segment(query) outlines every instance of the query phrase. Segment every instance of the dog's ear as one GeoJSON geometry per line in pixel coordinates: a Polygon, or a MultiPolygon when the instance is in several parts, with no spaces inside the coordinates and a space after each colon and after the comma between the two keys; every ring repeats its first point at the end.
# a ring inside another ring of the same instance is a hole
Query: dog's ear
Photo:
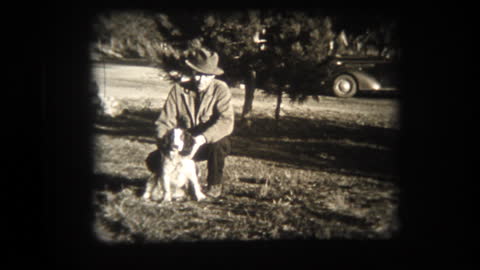
{"type": "Polygon", "coordinates": [[[191,152],[193,148],[193,146],[195,142],[193,136],[188,132],[184,130],[183,135],[183,139],[184,145],[181,155],[189,155],[191,152]]]}

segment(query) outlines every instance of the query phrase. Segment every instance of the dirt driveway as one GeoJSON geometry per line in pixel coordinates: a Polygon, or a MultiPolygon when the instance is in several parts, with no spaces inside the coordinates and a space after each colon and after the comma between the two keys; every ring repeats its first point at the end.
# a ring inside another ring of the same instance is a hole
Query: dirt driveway
{"type": "MultiPolygon", "coordinates": [[[[282,104],[282,115],[305,117],[311,119],[319,116],[333,120],[352,122],[360,125],[399,129],[399,100],[394,98],[368,97],[359,97],[344,99],[326,96],[318,96],[319,102],[310,97],[305,103],[301,104],[286,102],[282,104]]],[[[138,106],[143,100],[143,106],[147,105],[150,109],[157,109],[161,108],[171,86],[162,78],[162,74],[157,68],[142,66],[131,66],[115,64],[107,64],[97,63],[92,66],[92,70],[101,95],[106,97],[111,96],[121,100],[128,100],[138,106]]],[[[256,91],[254,103],[254,115],[273,115],[275,107],[276,98],[264,94],[260,91],[256,91]]],[[[233,103],[236,113],[240,113],[243,103],[244,91],[238,88],[231,88],[233,96],[233,103]]]]}

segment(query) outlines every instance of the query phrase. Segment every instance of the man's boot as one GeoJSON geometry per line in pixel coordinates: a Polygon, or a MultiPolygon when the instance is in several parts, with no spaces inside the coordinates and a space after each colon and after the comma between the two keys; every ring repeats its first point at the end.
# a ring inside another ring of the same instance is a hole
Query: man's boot
{"type": "Polygon", "coordinates": [[[222,185],[220,184],[216,184],[218,185],[213,185],[209,186],[207,191],[206,195],[211,197],[216,198],[220,197],[222,193],[222,185]]]}

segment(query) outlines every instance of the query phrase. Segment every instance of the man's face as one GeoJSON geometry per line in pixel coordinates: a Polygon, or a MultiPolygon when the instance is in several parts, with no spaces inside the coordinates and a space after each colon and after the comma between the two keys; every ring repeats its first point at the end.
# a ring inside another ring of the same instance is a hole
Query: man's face
{"type": "Polygon", "coordinates": [[[211,83],[215,77],[215,75],[203,74],[204,73],[194,72],[193,76],[195,84],[200,91],[202,91],[206,90],[211,83]]]}

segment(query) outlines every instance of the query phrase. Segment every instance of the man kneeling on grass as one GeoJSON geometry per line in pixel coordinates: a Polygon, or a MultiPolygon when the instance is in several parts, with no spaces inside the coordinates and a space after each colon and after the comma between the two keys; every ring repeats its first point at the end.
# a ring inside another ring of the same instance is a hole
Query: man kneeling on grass
{"type": "MultiPolygon", "coordinates": [[[[231,93],[226,83],[214,77],[221,74],[225,71],[218,67],[218,54],[199,48],[191,59],[184,61],[192,70],[192,80],[181,83],[176,83],[172,88],[158,118],[155,123],[157,128],[157,146],[161,145],[163,136],[170,130],[177,127],[185,129],[194,136],[195,145],[192,149],[198,149],[193,156],[194,161],[207,160],[208,175],[207,180],[208,185],[206,194],[217,199],[222,193],[222,186],[224,163],[226,156],[232,151],[228,136],[232,133],[234,125],[234,114],[231,102],[231,93]]],[[[160,158],[160,151],[154,151],[146,160],[149,170],[157,170],[160,158]]]]}

